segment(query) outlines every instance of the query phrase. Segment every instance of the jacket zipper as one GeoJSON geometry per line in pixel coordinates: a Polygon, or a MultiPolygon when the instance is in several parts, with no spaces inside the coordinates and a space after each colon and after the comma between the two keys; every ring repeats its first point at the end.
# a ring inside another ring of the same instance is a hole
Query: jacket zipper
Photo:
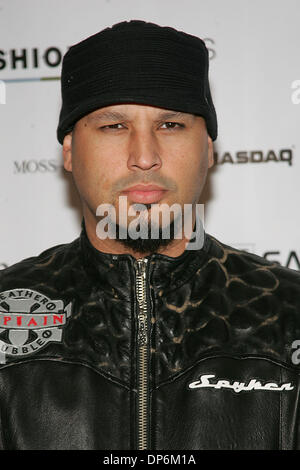
{"type": "Polygon", "coordinates": [[[149,383],[148,364],[149,360],[148,347],[148,314],[147,303],[146,280],[146,271],[148,259],[144,258],[140,258],[136,260],[136,292],[138,304],[137,325],[137,440],[138,450],[146,450],[148,446],[148,429],[149,425],[148,421],[149,411],[149,383]]]}

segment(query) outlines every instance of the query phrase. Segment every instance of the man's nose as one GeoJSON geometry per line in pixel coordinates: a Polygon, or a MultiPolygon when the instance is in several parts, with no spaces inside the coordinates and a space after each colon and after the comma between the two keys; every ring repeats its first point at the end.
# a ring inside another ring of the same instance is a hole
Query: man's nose
{"type": "Polygon", "coordinates": [[[161,158],[159,152],[159,146],[157,140],[157,138],[152,130],[148,129],[147,130],[136,130],[132,131],[129,138],[128,151],[128,160],[127,164],[129,169],[132,170],[140,169],[145,170],[153,169],[153,170],[161,168],[162,163],[161,158]]]}

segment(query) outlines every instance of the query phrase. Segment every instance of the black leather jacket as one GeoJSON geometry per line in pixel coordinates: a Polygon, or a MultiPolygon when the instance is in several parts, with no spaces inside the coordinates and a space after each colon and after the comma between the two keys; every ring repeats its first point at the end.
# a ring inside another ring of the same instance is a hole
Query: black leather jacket
{"type": "Polygon", "coordinates": [[[293,350],[292,343],[300,338],[300,274],[259,257],[227,246],[206,233],[204,247],[199,251],[187,250],[177,258],[155,254],[137,261],[131,255],[115,255],[99,252],[89,243],[84,228],[81,236],[72,243],[55,247],[1,271],[0,278],[0,395],[1,429],[0,445],[2,449],[132,449],[183,450],[208,449],[300,449],[299,426],[299,367],[297,363],[297,350],[293,350]]]}

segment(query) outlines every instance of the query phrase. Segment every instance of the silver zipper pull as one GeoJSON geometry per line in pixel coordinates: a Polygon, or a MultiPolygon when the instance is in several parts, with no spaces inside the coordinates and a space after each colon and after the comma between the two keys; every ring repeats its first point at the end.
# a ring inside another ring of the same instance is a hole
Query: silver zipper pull
{"type": "Polygon", "coordinates": [[[147,311],[146,288],[146,268],[148,259],[144,258],[141,258],[136,261],[137,272],[136,289],[139,309],[138,314],[138,345],[142,346],[147,344],[147,311]]]}

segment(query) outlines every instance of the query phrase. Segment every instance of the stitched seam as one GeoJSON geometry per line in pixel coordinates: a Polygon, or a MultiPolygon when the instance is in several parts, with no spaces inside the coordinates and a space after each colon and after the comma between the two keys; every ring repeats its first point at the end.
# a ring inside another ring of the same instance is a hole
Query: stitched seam
{"type": "MultiPolygon", "coordinates": [[[[279,418],[279,449],[282,450],[282,393],[279,393],[279,405],[280,409],[279,418]]],[[[280,383],[282,383],[282,369],[280,369],[280,383]]]]}
{"type": "Polygon", "coordinates": [[[106,374],[102,371],[100,371],[96,369],[92,366],[82,361],[76,361],[61,359],[42,357],[44,358],[34,358],[29,360],[25,360],[15,363],[11,363],[7,364],[2,367],[1,367],[0,371],[8,368],[9,367],[15,367],[21,365],[25,363],[26,364],[33,362],[42,361],[47,361],[65,364],[78,365],[83,366],[89,369],[111,382],[124,388],[129,391],[132,390],[128,386],[121,382],[116,378],[111,377],[106,374]]]}
{"type": "Polygon", "coordinates": [[[300,376],[300,370],[295,370],[295,369],[284,364],[279,361],[273,359],[266,356],[250,355],[225,355],[217,354],[214,355],[203,357],[186,369],[176,374],[170,378],[163,381],[157,385],[154,389],[155,390],[163,386],[173,382],[178,378],[180,378],[186,374],[200,363],[208,359],[219,358],[217,359],[224,358],[239,360],[254,359],[266,361],[274,364],[296,373],[300,376]]]}
{"type": "Polygon", "coordinates": [[[6,428],[4,424],[2,411],[0,408],[0,431],[1,435],[2,447],[3,450],[9,448],[6,445],[6,441],[5,430],[6,428]]]}

